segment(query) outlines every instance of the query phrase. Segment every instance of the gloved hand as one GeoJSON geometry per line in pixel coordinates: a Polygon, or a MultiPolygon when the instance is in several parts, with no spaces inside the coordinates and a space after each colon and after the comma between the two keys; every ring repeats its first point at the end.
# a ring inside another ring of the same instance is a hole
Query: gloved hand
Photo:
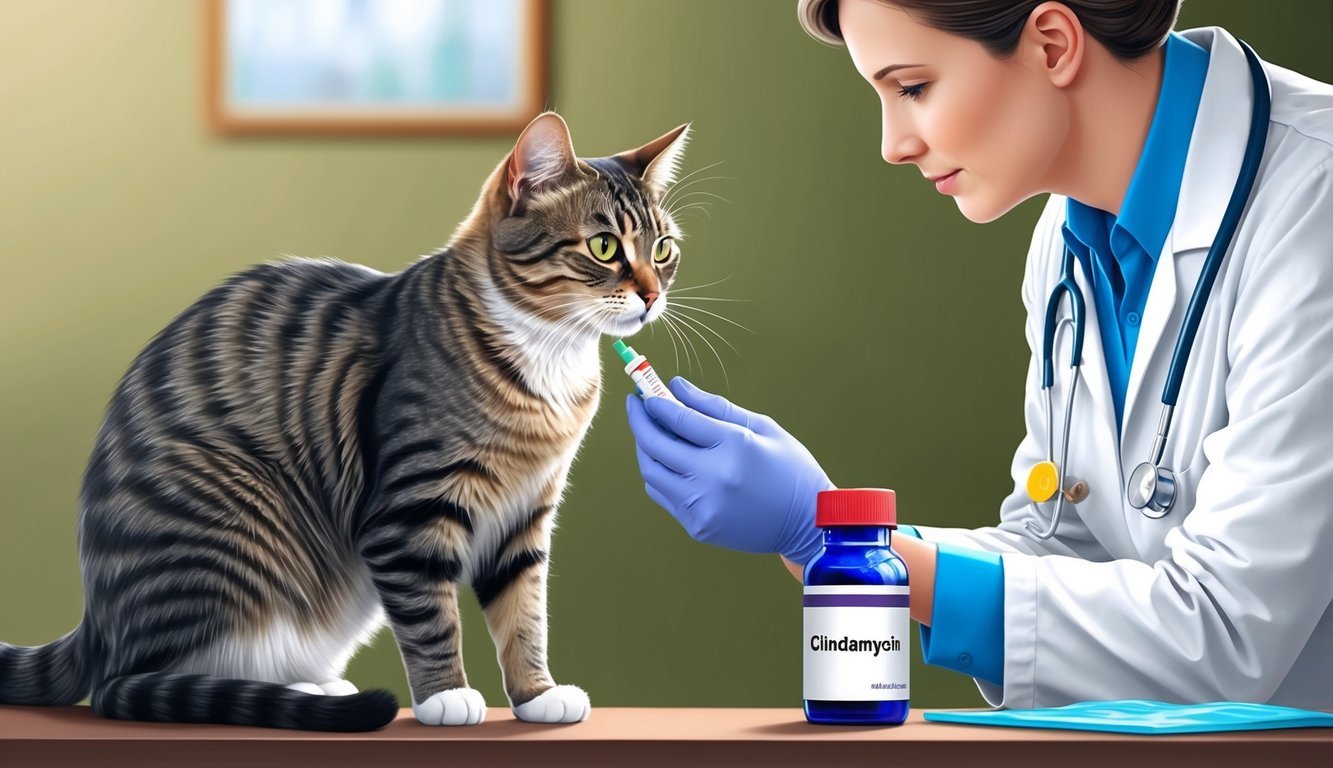
{"type": "Polygon", "coordinates": [[[678,376],[668,386],[683,405],[660,397],[642,398],[635,393],[627,397],[628,420],[635,438],[638,460],[648,496],[672,514],[695,540],[742,551],[760,553],[776,552],[803,566],[822,547],[822,533],[813,525],[817,492],[835,487],[807,449],[766,415],[749,412],[717,395],[705,392],[678,376]]]}

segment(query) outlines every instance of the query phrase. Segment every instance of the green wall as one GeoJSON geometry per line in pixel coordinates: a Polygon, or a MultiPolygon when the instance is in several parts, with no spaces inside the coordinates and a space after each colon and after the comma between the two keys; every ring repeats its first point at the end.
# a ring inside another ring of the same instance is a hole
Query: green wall
{"type": "MultiPolygon", "coordinates": [[[[725,281],[692,294],[746,300],[703,304],[754,332],[703,316],[737,351],[706,332],[722,362],[696,337],[700,360],[678,361],[662,328],[634,339],[665,377],[676,373],[775,418],[808,446],[838,485],[895,487],[904,521],[969,527],[989,523],[1008,487],[1007,463],[1019,438],[1026,357],[1019,288],[1026,245],[1041,203],[1033,199],[990,226],[971,225],[912,168],[888,167],[878,157],[878,104],[843,52],[807,39],[788,0],[568,0],[553,4],[551,106],[567,117],[579,155],[599,156],[635,146],[687,120],[695,126],[685,172],[720,162],[696,188],[726,198],[685,219],[683,286],[725,281]]],[[[185,1],[0,0],[0,536],[0,638],[29,645],[51,640],[79,621],[81,596],[73,526],[80,475],[112,387],[143,342],[201,293],[236,269],[283,254],[326,255],[394,271],[443,243],[513,139],[220,139],[207,134],[200,113],[200,6],[185,1]]],[[[631,384],[620,372],[606,343],[606,397],[573,471],[554,550],[550,600],[552,669],[559,681],[580,684],[603,706],[799,706],[801,590],[773,557],[742,555],[695,543],[643,493],[622,403],[631,384]]],[[[1326,0],[1189,0],[1179,27],[1222,25],[1250,41],[1263,57],[1325,81],[1333,80],[1333,5],[1326,0]]],[[[475,602],[467,601],[464,617],[468,672],[492,706],[504,705],[496,662],[475,602]]],[[[913,701],[917,706],[980,705],[971,679],[919,664],[913,665],[913,701]]],[[[354,661],[349,676],[362,687],[387,686],[408,701],[398,655],[386,632],[354,661]]]]}

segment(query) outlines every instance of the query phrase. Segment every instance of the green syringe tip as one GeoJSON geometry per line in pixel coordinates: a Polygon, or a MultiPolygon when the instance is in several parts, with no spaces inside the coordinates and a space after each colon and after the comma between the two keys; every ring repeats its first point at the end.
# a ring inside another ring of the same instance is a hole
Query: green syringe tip
{"type": "Polygon", "coordinates": [[[628,363],[633,361],[637,355],[633,348],[625,344],[623,340],[616,340],[612,346],[620,356],[624,362],[628,363]]]}

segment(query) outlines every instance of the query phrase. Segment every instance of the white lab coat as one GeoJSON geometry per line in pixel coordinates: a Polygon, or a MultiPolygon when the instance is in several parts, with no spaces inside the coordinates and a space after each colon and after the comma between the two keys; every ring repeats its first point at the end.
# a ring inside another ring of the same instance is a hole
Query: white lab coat
{"type": "MultiPolygon", "coordinates": [[[[1218,27],[1181,33],[1210,52],[1206,83],[1190,143],[1175,220],[1155,268],[1127,388],[1123,434],[1119,440],[1091,284],[1075,265],[1088,306],[1082,371],[1071,429],[1068,472],[1089,482],[1091,495],[1075,507],[1067,504],[1055,537],[1043,542],[1024,530],[1031,519],[1024,483],[1031,465],[1044,458],[1046,429],[1039,373],[1043,317],[1061,266],[1066,198],[1052,194],[1035,228],[1022,289],[1031,352],[1025,408],[1027,433],[1012,460],[1013,492],[1001,504],[999,525],[975,530],[919,527],[921,538],[1002,553],[1004,582],[1004,687],[976,681],[989,704],[1013,708],[1056,706],[1082,700],[1143,698],[1175,702],[1250,701],[1333,711],[1333,295],[1333,87],[1272,64],[1264,65],[1273,86],[1272,112],[1265,152],[1250,204],[1215,284],[1185,374],[1163,463],[1178,472],[1178,498],[1170,514],[1156,521],[1127,505],[1126,476],[1149,455],[1161,411],[1161,393],[1182,319],[1237,177],[1251,116],[1252,88],[1246,58],[1233,36],[1218,27]]],[[[1070,333],[1065,331],[1055,357],[1056,459],[1068,386],[1070,333]]],[[[1052,504],[1037,522],[1044,530],[1052,504]]]]}

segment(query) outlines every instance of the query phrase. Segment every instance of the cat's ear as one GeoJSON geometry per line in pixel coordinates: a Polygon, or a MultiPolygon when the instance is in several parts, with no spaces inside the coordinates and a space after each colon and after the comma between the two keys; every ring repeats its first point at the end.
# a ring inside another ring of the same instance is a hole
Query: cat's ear
{"type": "Polygon", "coordinates": [[[617,154],[615,157],[636,170],[644,183],[659,194],[675,182],[680,166],[685,146],[689,139],[691,123],[685,123],[664,135],[636,149],[617,154]]]}
{"type": "Polygon", "coordinates": [[[577,163],[568,127],[563,118],[553,112],[544,112],[532,120],[522,133],[508,159],[504,184],[510,216],[515,215],[523,209],[527,198],[536,193],[554,186],[577,172],[577,163]]]}

